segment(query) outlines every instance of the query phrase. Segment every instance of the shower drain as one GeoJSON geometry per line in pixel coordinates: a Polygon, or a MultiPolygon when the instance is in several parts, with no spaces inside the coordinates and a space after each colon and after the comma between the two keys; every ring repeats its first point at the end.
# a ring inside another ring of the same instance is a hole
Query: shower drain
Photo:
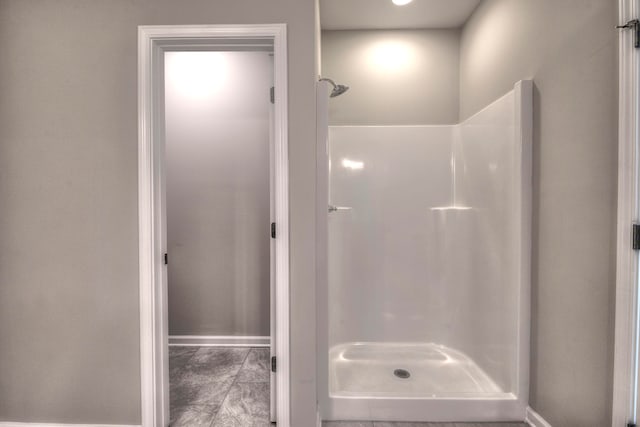
{"type": "Polygon", "coordinates": [[[394,375],[399,378],[403,379],[407,379],[410,377],[410,373],[408,370],[402,369],[395,369],[393,372],[394,375]]]}

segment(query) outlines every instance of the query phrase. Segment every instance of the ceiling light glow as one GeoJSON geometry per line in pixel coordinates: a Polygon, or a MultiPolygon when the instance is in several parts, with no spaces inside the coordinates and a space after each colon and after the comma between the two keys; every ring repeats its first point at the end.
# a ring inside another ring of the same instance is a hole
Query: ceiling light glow
{"type": "Polygon", "coordinates": [[[393,4],[398,5],[396,6],[401,6],[406,5],[412,2],[412,0],[392,0],[393,4]]]}

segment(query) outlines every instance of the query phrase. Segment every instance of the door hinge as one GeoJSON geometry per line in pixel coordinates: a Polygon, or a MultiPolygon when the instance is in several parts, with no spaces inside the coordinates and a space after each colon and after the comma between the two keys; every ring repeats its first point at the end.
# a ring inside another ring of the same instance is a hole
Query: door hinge
{"type": "Polygon", "coordinates": [[[164,264],[167,265],[168,265],[168,253],[164,253],[164,264]]]}
{"type": "Polygon", "coordinates": [[[270,89],[270,101],[273,105],[275,102],[275,89],[276,88],[272,87],[270,89]]]}
{"type": "Polygon", "coordinates": [[[635,222],[632,226],[632,249],[635,250],[640,250],[640,224],[636,223],[635,222]]]}
{"type": "Polygon", "coordinates": [[[640,48],[640,20],[636,19],[628,21],[626,24],[616,26],[617,29],[632,29],[634,32],[634,44],[635,48],[640,48]]]}
{"type": "Polygon", "coordinates": [[[275,239],[276,237],[276,224],[277,223],[273,222],[271,224],[271,237],[275,239]]]}
{"type": "Polygon", "coordinates": [[[276,360],[276,356],[272,356],[271,359],[271,370],[272,372],[276,372],[277,364],[276,360]]]}

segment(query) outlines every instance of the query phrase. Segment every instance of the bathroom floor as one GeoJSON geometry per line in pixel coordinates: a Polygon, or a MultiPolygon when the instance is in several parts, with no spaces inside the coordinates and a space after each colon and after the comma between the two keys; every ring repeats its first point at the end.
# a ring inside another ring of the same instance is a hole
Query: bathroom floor
{"type": "Polygon", "coordinates": [[[270,405],[270,393],[269,348],[238,348],[170,346],[169,351],[170,389],[170,411],[172,427],[253,427],[272,426],[269,419],[270,405]]]}
{"type": "MultiPolygon", "coordinates": [[[[270,391],[269,348],[242,348],[171,346],[169,350],[171,427],[273,427],[269,420],[270,400],[270,391]]],[[[334,422],[322,422],[323,427],[526,427],[525,423],[423,423],[379,422],[334,422]]]]}
{"type": "Polygon", "coordinates": [[[322,426],[325,427],[528,427],[526,423],[441,423],[399,422],[339,422],[323,422],[322,426]]]}

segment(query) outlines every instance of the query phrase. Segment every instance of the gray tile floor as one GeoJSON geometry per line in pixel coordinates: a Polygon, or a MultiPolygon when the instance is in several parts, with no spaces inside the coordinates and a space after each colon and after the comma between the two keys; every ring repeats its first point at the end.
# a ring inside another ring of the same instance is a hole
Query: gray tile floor
{"type": "Polygon", "coordinates": [[[527,424],[523,423],[423,423],[419,422],[415,423],[407,422],[346,422],[338,421],[336,422],[323,422],[323,427],[527,427],[527,424]]]}
{"type": "MultiPolygon", "coordinates": [[[[273,427],[269,420],[269,378],[269,350],[265,348],[178,347],[173,346],[169,348],[170,367],[171,427],[273,427]]],[[[347,422],[333,421],[323,423],[323,427],[526,427],[525,423],[417,423],[387,422],[347,422]]]]}
{"type": "Polygon", "coordinates": [[[270,394],[269,377],[269,350],[265,348],[179,347],[173,346],[169,349],[171,427],[260,427],[273,426],[269,421],[270,394]]]}

